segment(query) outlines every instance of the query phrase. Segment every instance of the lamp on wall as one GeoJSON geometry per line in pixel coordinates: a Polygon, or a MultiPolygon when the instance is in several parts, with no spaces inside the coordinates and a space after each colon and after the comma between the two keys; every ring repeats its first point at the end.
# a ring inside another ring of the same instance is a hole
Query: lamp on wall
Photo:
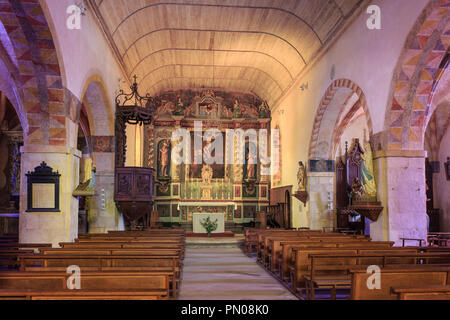
{"type": "Polygon", "coordinates": [[[305,83],[300,86],[300,88],[303,92],[304,91],[308,89],[308,81],[305,85],[305,83]]]}

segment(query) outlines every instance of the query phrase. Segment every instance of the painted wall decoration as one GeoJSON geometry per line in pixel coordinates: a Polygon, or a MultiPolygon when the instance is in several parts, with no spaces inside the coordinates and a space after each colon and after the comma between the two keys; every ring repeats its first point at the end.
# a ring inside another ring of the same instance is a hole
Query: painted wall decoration
{"type": "Polygon", "coordinates": [[[310,172],[334,172],[334,160],[310,160],[309,163],[310,172]]]}

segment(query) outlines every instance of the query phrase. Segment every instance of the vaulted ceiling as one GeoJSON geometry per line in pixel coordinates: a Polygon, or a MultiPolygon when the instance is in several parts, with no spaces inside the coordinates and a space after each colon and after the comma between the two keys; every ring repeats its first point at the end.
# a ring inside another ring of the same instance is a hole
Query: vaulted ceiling
{"type": "Polygon", "coordinates": [[[293,83],[300,72],[317,56],[320,51],[336,34],[364,0],[173,0],[166,2],[155,0],[88,0],[128,77],[137,74],[141,93],[148,93],[154,95],[167,90],[205,88],[214,88],[255,94],[266,101],[272,107],[293,83]]]}

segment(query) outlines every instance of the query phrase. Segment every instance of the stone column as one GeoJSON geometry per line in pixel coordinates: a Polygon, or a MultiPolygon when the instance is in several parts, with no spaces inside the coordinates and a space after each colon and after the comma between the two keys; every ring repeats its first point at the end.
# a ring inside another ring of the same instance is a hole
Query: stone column
{"type": "Polygon", "coordinates": [[[384,240],[395,241],[397,246],[402,244],[400,238],[409,238],[426,239],[427,233],[425,181],[425,156],[424,151],[379,151],[374,154],[374,169],[377,179],[378,197],[384,208],[377,221],[370,224],[370,232],[373,240],[384,240]]]}
{"type": "Polygon", "coordinates": [[[322,230],[323,227],[334,227],[336,224],[336,213],[334,209],[334,196],[335,176],[334,172],[308,172],[308,190],[310,210],[309,223],[310,229],[318,229],[322,230]]]}
{"type": "Polygon", "coordinates": [[[52,243],[55,247],[60,242],[69,242],[74,240],[78,235],[78,200],[72,196],[72,192],[77,186],[79,178],[79,168],[81,152],[75,149],[64,146],[38,145],[27,145],[21,148],[21,173],[20,196],[19,240],[21,243],[52,243]],[[27,179],[25,174],[32,171],[44,161],[55,171],[61,173],[59,194],[60,198],[60,212],[53,213],[45,213],[27,212],[27,179]]]}
{"type": "Polygon", "coordinates": [[[88,219],[89,225],[89,232],[91,233],[106,232],[112,230],[118,230],[119,226],[120,216],[114,201],[114,187],[115,183],[114,172],[114,151],[114,137],[92,137],[94,150],[93,154],[94,164],[96,168],[95,181],[95,196],[89,200],[89,215],[88,219]],[[101,139],[103,143],[98,143],[101,139]]]}

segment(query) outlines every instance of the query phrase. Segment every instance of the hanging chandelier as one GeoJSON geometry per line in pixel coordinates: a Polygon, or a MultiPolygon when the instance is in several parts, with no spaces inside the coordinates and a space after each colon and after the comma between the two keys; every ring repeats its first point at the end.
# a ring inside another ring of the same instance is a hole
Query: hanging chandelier
{"type": "Polygon", "coordinates": [[[153,115],[156,109],[160,104],[159,100],[152,97],[148,94],[144,97],[138,94],[138,86],[136,80],[138,76],[134,75],[134,82],[130,88],[132,93],[127,94],[121,89],[115,100],[116,104],[116,116],[121,118],[125,122],[129,124],[136,125],[147,125],[152,123],[153,119],[153,115]]]}

